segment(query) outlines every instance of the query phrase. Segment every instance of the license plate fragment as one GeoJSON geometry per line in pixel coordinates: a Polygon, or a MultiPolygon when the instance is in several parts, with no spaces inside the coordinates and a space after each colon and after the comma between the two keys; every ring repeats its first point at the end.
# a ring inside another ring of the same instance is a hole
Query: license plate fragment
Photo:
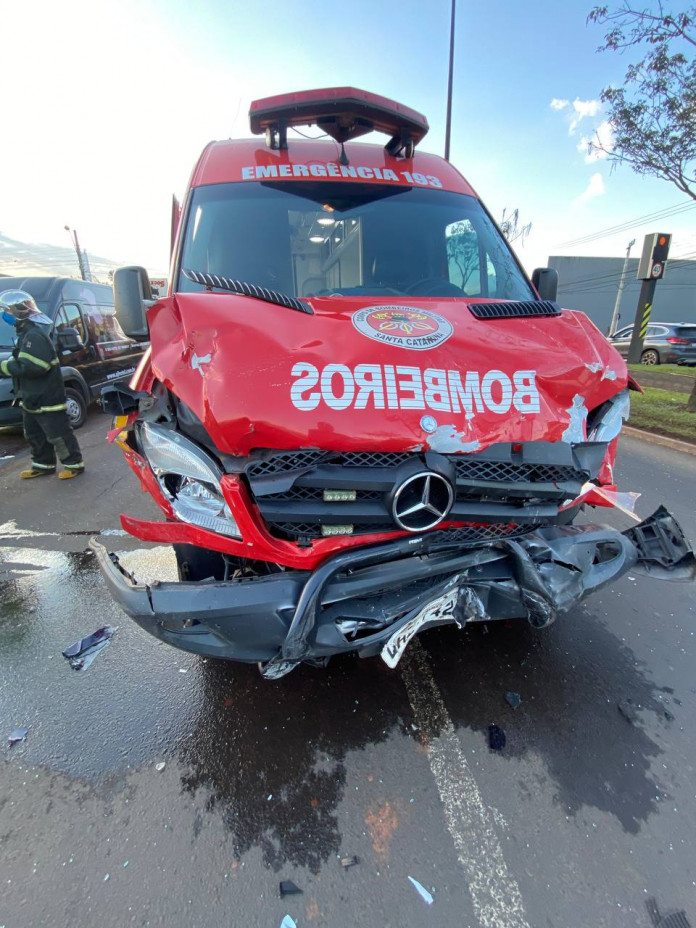
{"type": "Polygon", "coordinates": [[[411,639],[427,624],[449,619],[456,621],[454,614],[459,596],[459,591],[455,589],[439,597],[427,605],[416,615],[390,637],[382,649],[381,656],[385,663],[392,669],[396,667],[411,639]]]}

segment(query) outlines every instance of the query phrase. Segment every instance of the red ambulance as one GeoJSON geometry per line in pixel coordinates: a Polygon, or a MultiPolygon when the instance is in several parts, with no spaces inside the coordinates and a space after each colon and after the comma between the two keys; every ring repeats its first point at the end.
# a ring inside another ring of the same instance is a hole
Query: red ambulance
{"type": "Polygon", "coordinates": [[[410,639],[424,628],[519,617],[542,629],[588,594],[630,570],[679,579],[693,578],[695,560],[677,524],[664,509],[624,533],[578,516],[584,507],[613,506],[620,500],[612,475],[617,442],[634,384],[621,357],[584,314],[557,305],[555,271],[541,268],[529,279],[475,191],[451,163],[416,149],[429,127],[423,115],[392,101],[348,87],[270,97],[251,104],[251,139],[209,143],[194,169],[182,209],[174,211],[168,296],[154,301],[143,268],[117,270],[114,285],[118,318],[128,335],[150,338],[151,346],[128,389],[117,384],[105,392],[104,404],[117,418],[114,433],[139,481],[163,511],[161,522],[123,515],[123,527],[138,539],[174,545],[180,582],[139,583],[99,543],[93,543],[108,586],[125,611],[146,630],[169,644],[201,655],[257,663],[266,678],[281,677],[302,662],[322,666],[334,655],[355,651],[396,666],[410,639]],[[354,141],[373,130],[387,135],[385,146],[354,141]],[[317,140],[293,130],[313,125],[317,140]]]}

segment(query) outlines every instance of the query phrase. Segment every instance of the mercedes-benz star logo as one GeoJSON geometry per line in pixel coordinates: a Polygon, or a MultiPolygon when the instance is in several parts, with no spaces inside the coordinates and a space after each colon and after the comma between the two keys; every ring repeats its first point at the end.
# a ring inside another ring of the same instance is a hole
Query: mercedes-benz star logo
{"type": "Polygon", "coordinates": [[[432,528],[441,522],[448,514],[454,501],[453,489],[449,481],[435,472],[425,471],[406,479],[399,487],[394,495],[392,503],[392,517],[399,527],[410,532],[420,532],[432,528]]]}

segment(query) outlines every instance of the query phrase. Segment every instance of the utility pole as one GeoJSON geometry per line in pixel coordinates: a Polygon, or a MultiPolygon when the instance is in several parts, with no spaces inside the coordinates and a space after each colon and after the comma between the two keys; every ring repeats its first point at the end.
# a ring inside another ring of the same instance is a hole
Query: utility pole
{"type": "Polygon", "coordinates": [[[85,265],[79,243],[77,232],[67,225],[65,225],[64,229],[69,232],[74,247],[76,252],[81,279],[86,281],[88,278],[85,269],[85,265]]]}
{"type": "Polygon", "coordinates": [[[613,336],[617,328],[619,316],[619,310],[622,298],[622,294],[625,284],[625,280],[630,253],[632,248],[635,243],[635,238],[628,245],[616,299],[608,335],[613,336]]]}
{"type": "Polygon", "coordinates": [[[628,363],[640,363],[644,341],[652,308],[655,289],[657,281],[663,277],[668,256],[671,240],[671,234],[656,234],[645,236],[643,250],[638,269],[637,277],[643,281],[640,292],[628,357],[628,363]]]}
{"type": "Polygon", "coordinates": [[[454,46],[455,26],[455,12],[456,0],[451,0],[451,15],[450,38],[449,62],[448,85],[446,119],[446,133],[444,158],[449,161],[450,153],[451,119],[453,80],[454,46]]]}

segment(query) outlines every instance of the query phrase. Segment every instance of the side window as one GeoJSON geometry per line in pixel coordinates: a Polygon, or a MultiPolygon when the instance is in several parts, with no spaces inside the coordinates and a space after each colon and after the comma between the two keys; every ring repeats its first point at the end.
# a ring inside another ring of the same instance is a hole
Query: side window
{"type": "Polygon", "coordinates": [[[477,231],[468,219],[447,225],[445,231],[449,281],[463,291],[465,295],[472,297],[481,297],[496,296],[498,288],[497,270],[491,255],[487,253],[477,231]]]}
{"type": "Polygon", "coordinates": [[[648,326],[647,333],[648,337],[659,338],[665,337],[668,333],[668,329],[663,326],[654,325],[652,326],[648,326]]]}
{"type": "Polygon", "coordinates": [[[470,296],[480,290],[480,259],[478,243],[478,237],[469,219],[449,224],[445,230],[449,281],[470,296]]]}
{"type": "Polygon", "coordinates": [[[69,327],[76,329],[83,343],[87,341],[85,328],[81,313],[78,305],[66,303],[62,305],[56,316],[55,325],[55,329],[56,333],[61,332],[64,328],[69,327]]]}
{"type": "Polygon", "coordinates": [[[613,337],[617,339],[624,339],[628,337],[631,331],[631,327],[626,327],[616,332],[613,337]]]}

